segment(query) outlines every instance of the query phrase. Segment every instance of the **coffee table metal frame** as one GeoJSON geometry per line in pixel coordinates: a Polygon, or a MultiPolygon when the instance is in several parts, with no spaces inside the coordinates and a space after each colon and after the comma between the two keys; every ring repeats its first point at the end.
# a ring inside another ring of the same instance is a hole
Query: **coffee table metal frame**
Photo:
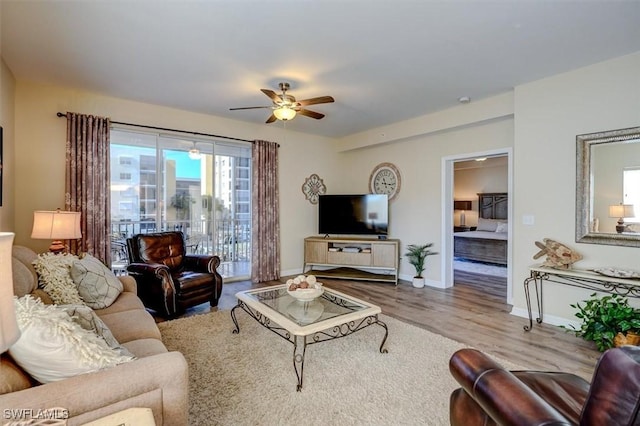
{"type": "Polygon", "coordinates": [[[231,317],[235,327],[232,333],[238,334],[240,329],[236,316],[236,311],[239,307],[264,327],[293,344],[293,364],[297,379],[296,391],[301,391],[303,384],[304,360],[307,346],[348,336],[369,326],[376,324],[384,329],[385,333],[379,348],[380,353],[388,353],[384,346],[388,336],[388,329],[386,324],[377,317],[382,312],[379,307],[332,289],[326,288],[321,298],[333,304],[352,311],[326,319],[320,319],[305,325],[300,325],[266,304],[261,302],[257,296],[273,295],[273,297],[285,297],[294,300],[291,296],[286,293],[286,285],[272,286],[238,292],[236,296],[239,302],[231,311],[231,317]]]}

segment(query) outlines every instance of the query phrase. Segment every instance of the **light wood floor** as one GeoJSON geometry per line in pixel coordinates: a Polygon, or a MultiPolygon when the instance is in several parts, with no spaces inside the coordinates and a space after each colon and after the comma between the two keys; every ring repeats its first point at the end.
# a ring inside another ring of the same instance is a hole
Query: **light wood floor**
{"type": "MultiPolygon", "coordinates": [[[[415,325],[492,354],[499,356],[528,369],[572,372],[590,381],[597,358],[600,354],[593,345],[555,326],[534,324],[532,332],[524,332],[523,327],[529,320],[508,314],[512,306],[506,304],[504,283],[471,274],[455,275],[456,285],[449,289],[438,289],[427,287],[420,289],[414,288],[409,282],[401,281],[399,285],[358,281],[322,279],[325,285],[380,306],[384,314],[415,325]]],[[[279,284],[279,281],[253,285],[247,281],[232,283],[225,283],[218,307],[212,308],[206,304],[189,309],[185,316],[193,315],[216,310],[231,310],[236,303],[235,294],[239,291],[255,287],[279,284]]]]}

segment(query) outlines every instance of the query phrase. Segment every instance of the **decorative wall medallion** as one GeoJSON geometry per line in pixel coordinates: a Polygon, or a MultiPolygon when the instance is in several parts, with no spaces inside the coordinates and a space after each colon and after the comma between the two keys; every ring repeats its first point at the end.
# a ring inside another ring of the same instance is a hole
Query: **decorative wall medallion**
{"type": "Polygon", "coordinates": [[[306,199],[310,201],[313,205],[318,203],[319,195],[322,195],[326,193],[326,187],[324,184],[322,179],[316,174],[312,174],[307,178],[302,186],[302,191],[304,194],[306,199]]]}
{"type": "Polygon", "coordinates": [[[370,191],[375,194],[387,194],[390,200],[394,198],[399,193],[401,186],[401,177],[399,171],[395,165],[391,163],[381,163],[374,168],[369,178],[370,191]]]}

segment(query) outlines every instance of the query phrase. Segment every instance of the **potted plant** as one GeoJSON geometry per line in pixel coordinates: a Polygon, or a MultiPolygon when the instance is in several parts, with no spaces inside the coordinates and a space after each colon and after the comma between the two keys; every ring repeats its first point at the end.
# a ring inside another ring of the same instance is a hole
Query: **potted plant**
{"type": "Polygon", "coordinates": [[[579,329],[570,326],[575,335],[594,342],[600,351],[604,351],[612,347],[627,344],[637,345],[640,341],[640,310],[630,306],[627,298],[617,294],[599,297],[594,292],[589,299],[584,301],[584,306],[579,303],[569,305],[578,310],[575,316],[583,321],[579,329]]]}
{"type": "Polygon", "coordinates": [[[425,261],[428,256],[439,254],[436,252],[429,250],[433,245],[433,243],[429,243],[421,245],[413,244],[407,246],[407,252],[405,255],[409,263],[414,266],[416,273],[413,279],[413,287],[420,288],[424,287],[424,279],[421,275],[425,269],[425,261]]]}

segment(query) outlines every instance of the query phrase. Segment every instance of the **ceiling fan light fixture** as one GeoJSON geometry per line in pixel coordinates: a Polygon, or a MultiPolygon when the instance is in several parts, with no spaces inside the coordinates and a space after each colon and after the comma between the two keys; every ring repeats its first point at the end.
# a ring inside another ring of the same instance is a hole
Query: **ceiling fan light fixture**
{"type": "Polygon", "coordinates": [[[294,109],[290,108],[287,106],[282,106],[278,108],[276,108],[273,112],[274,116],[278,119],[283,121],[287,121],[292,119],[296,116],[296,112],[294,109]]]}
{"type": "Polygon", "coordinates": [[[194,141],[194,146],[188,151],[188,155],[190,159],[194,160],[198,160],[201,159],[201,154],[199,150],[195,145],[195,143],[194,141]]]}

